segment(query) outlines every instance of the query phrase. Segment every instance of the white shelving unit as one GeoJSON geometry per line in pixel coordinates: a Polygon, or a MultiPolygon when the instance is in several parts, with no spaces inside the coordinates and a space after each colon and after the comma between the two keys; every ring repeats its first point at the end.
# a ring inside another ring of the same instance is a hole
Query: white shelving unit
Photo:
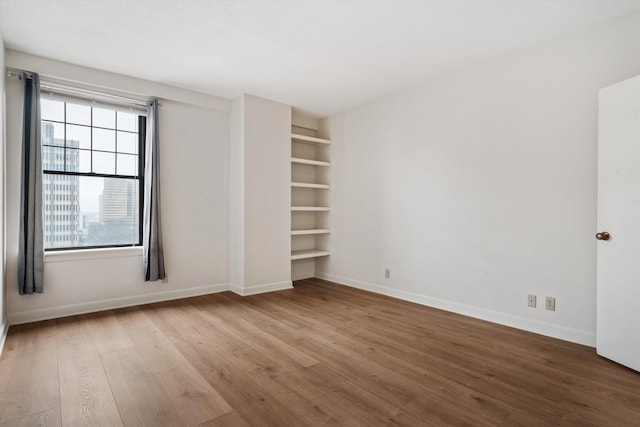
{"type": "Polygon", "coordinates": [[[331,144],[331,140],[321,138],[292,133],[291,136],[292,141],[294,141],[306,143],[310,143],[327,144],[327,145],[331,144]]]}
{"type": "Polygon", "coordinates": [[[331,230],[327,229],[306,229],[304,230],[292,230],[291,233],[293,235],[305,235],[324,234],[329,234],[331,230]]]}
{"type": "Polygon", "coordinates": [[[329,251],[316,249],[311,250],[306,250],[292,251],[292,255],[291,257],[292,261],[295,260],[299,260],[319,257],[331,255],[329,251]]]}
{"type": "Polygon", "coordinates": [[[291,209],[294,212],[326,212],[331,211],[329,207],[307,206],[292,206],[291,209]]]}
{"type": "Polygon", "coordinates": [[[302,182],[292,182],[291,185],[293,187],[305,188],[324,189],[328,189],[331,187],[327,184],[308,183],[302,182]]]}
{"type": "MultiPolygon", "coordinates": [[[[291,222],[292,226],[291,235],[292,242],[291,246],[292,274],[293,279],[313,277],[315,266],[315,259],[330,255],[328,248],[328,235],[332,232],[329,228],[328,216],[330,211],[328,194],[330,189],[329,176],[329,169],[331,165],[329,154],[330,140],[300,133],[291,133],[291,198],[292,202],[291,211],[291,222]]],[[[312,131],[307,132],[303,129],[303,133],[316,133],[312,131]]]]}
{"type": "Polygon", "coordinates": [[[291,161],[292,163],[303,164],[305,164],[317,166],[323,166],[327,167],[331,164],[328,162],[313,160],[298,158],[291,157],[291,161]]]}

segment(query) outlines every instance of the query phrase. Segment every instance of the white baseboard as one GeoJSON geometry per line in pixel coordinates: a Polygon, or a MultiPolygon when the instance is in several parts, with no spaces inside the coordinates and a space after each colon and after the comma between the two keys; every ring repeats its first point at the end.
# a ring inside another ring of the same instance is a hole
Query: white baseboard
{"type": "Polygon", "coordinates": [[[276,282],[256,285],[245,287],[232,283],[230,286],[230,290],[235,293],[242,296],[246,296],[269,292],[277,291],[282,290],[289,289],[293,288],[292,281],[284,281],[280,282],[276,282]]]}
{"type": "Polygon", "coordinates": [[[8,322],[6,319],[2,319],[2,321],[0,324],[0,355],[1,357],[3,351],[4,345],[5,344],[8,332],[8,322]]]}
{"type": "Polygon", "coordinates": [[[150,294],[136,295],[124,297],[94,301],[87,303],[70,304],[27,311],[12,313],[8,315],[8,324],[13,325],[69,316],[139,305],[184,298],[227,291],[229,290],[229,284],[225,283],[223,284],[210,285],[180,289],[171,290],[150,294]]]}
{"type": "Polygon", "coordinates": [[[385,295],[431,307],[464,315],[515,328],[592,347],[596,346],[596,334],[592,332],[566,327],[486,309],[431,297],[424,295],[397,289],[381,286],[349,278],[321,272],[317,272],[316,277],[344,285],[385,295]]]}

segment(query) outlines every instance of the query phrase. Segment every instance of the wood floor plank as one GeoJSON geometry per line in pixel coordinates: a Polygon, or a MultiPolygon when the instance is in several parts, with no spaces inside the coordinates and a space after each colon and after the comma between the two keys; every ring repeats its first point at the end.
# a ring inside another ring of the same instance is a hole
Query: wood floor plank
{"type": "Polygon", "coordinates": [[[47,345],[42,352],[30,351],[19,355],[15,354],[2,361],[2,376],[7,375],[6,393],[4,399],[4,404],[0,418],[0,423],[11,421],[54,408],[59,407],[60,403],[58,379],[58,357],[56,348],[47,345]]]}
{"type": "Polygon", "coordinates": [[[115,314],[111,311],[105,311],[88,315],[88,320],[93,332],[93,336],[99,353],[102,354],[112,351],[125,349],[133,346],[124,328],[115,314]]]}
{"type": "Polygon", "coordinates": [[[127,330],[132,328],[136,328],[150,325],[151,321],[145,313],[146,312],[145,307],[135,306],[133,307],[128,307],[115,310],[112,311],[124,329],[127,330]]]}
{"type": "MultiPolygon", "coordinates": [[[[294,310],[289,310],[288,315],[292,317],[299,317],[300,322],[307,322],[295,329],[285,329],[278,332],[273,328],[273,333],[283,334],[283,339],[286,335],[290,337],[290,343],[306,349],[317,359],[329,367],[354,379],[355,383],[366,384],[378,395],[401,406],[416,398],[424,392],[424,388],[410,379],[403,378],[387,366],[382,365],[363,360],[362,356],[345,346],[341,345],[334,340],[333,336],[325,334],[321,328],[316,328],[311,317],[297,315],[294,310]]],[[[278,327],[272,323],[271,327],[278,327]]]]}
{"type": "Polygon", "coordinates": [[[181,425],[196,425],[233,411],[226,402],[186,360],[156,328],[149,326],[128,330],[132,342],[136,344],[132,348],[110,352],[101,356],[115,397],[126,425],[152,425],[162,423],[181,425]],[[139,415],[149,403],[149,399],[153,399],[156,410],[141,419],[139,415]],[[141,392],[145,398],[139,400],[134,397],[136,392],[141,392]],[[123,377],[123,371],[133,378],[123,377]]]}
{"type": "Polygon", "coordinates": [[[146,363],[134,349],[128,349],[112,351],[100,356],[106,373],[124,425],[129,426],[154,426],[158,425],[177,426],[183,425],[183,421],[173,406],[171,397],[158,382],[151,372],[146,367],[146,363]]]}
{"type": "Polygon", "coordinates": [[[12,326],[10,329],[11,333],[7,336],[0,360],[6,358],[18,355],[18,356],[36,351],[41,352],[50,350],[56,347],[58,330],[57,327],[57,320],[49,320],[47,321],[37,322],[12,326]]]}
{"type": "Polygon", "coordinates": [[[35,426],[42,427],[60,427],[67,424],[62,424],[60,410],[59,408],[54,408],[49,410],[44,411],[31,415],[26,416],[15,420],[0,424],[0,427],[31,427],[35,426]]]}
{"type": "Polygon", "coordinates": [[[189,420],[189,424],[198,423],[221,416],[233,410],[224,399],[183,356],[163,333],[154,326],[129,329],[128,333],[138,353],[142,359],[147,361],[147,368],[158,380],[172,399],[182,419],[189,420]]]}
{"type": "Polygon", "coordinates": [[[371,390],[366,389],[359,385],[351,379],[322,364],[318,364],[286,374],[286,379],[304,386],[316,388],[322,395],[316,399],[316,404],[326,403],[326,410],[343,425],[347,426],[368,425],[420,425],[420,420],[408,414],[403,424],[394,419],[400,414],[401,408],[386,400],[379,397],[371,390]]]}
{"type": "Polygon", "coordinates": [[[234,411],[233,412],[223,415],[212,420],[205,422],[197,427],[250,427],[250,425],[240,416],[238,412],[234,411]]]}
{"type": "Polygon", "coordinates": [[[209,426],[375,426],[379,425],[480,426],[640,426],[640,374],[597,356],[594,349],[315,279],[296,282],[293,290],[243,297],[229,292],[11,327],[0,365],[0,425],[42,425],[209,426]]]}
{"type": "MultiPolygon", "coordinates": [[[[440,336],[436,342],[426,343],[420,340],[420,345],[425,344],[429,347],[427,352],[431,354],[430,358],[421,362],[443,372],[451,372],[454,377],[467,373],[465,377],[459,380],[461,384],[471,385],[482,395],[486,393],[503,391],[502,395],[513,404],[512,397],[515,391],[522,389],[526,390],[514,394],[524,403],[529,402],[535,406],[544,409],[531,409],[531,416],[542,415],[545,419],[560,418],[563,413],[559,402],[571,397],[576,392],[567,387],[552,386],[545,376],[535,376],[513,369],[503,369],[504,364],[494,363],[497,354],[491,359],[481,359],[476,351],[474,359],[470,359],[465,355],[469,349],[459,345],[451,345],[450,340],[440,336]],[[480,377],[476,377],[472,374],[475,370],[484,374],[480,377]],[[447,352],[447,345],[451,346],[451,351],[447,352]],[[434,360],[433,355],[440,356],[434,360]]],[[[595,401],[593,392],[582,399],[586,404],[576,411],[583,413],[579,416],[596,421],[600,420],[599,410],[602,410],[595,401]]],[[[635,411],[622,408],[615,415],[619,422],[630,422],[640,416],[635,411]]],[[[354,343],[363,338],[362,331],[353,331],[354,343]]],[[[410,346],[416,347],[415,336],[404,351],[411,351],[410,346]]],[[[378,358],[382,355],[377,352],[371,352],[369,357],[378,358]]],[[[482,403],[489,400],[488,395],[481,398],[482,403]]],[[[402,360],[402,353],[400,353],[397,360],[402,360]]],[[[351,330],[351,325],[343,330],[351,330]]],[[[423,339],[431,338],[423,335],[423,339]]],[[[378,336],[385,335],[378,332],[378,336]]]]}
{"type": "Polygon", "coordinates": [[[243,371],[233,364],[225,354],[219,351],[218,343],[213,340],[195,338],[192,336],[173,343],[184,356],[222,396],[239,415],[251,425],[256,426],[272,426],[276,427],[284,425],[301,426],[308,425],[302,419],[295,414],[285,405],[257,384],[248,373],[243,371]]]}
{"type": "Polygon", "coordinates": [[[278,374],[270,375],[263,374],[253,375],[252,378],[260,387],[266,390],[286,406],[294,413],[311,425],[341,425],[338,419],[334,416],[331,403],[324,399],[325,395],[316,387],[293,374],[299,370],[290,370],[278,374]]]}
{"type": "Polygon", "coordinates": [[[9,387],[11,376],[11,368],[9,358],[4,359],[0,359],[0,414],[1,416],[3,406],[7,391],[9,387]]]}
{"type": "Polygon", "coordinates": [[[59,326],[60,330],[57,349],[58,355],[61,417],[63,426],[122,426],[122,421],[105,374],[87,317],[81,317],[61,319],[59,326]]]}
{"type": "MultiPolygon", "coordinates": [[[[428,378],[430,381],[427,386],[423,389],[421,394],[431,393],[434,386],[438,386],[441,399],[447,397],[442,391],[452,389],[451,396],[448,402],[453,402],[450,407],[459,406],[465,408],[466,411],[473,412],[474,407],[478,406],[479,399],[472,398],[473,394],[473,390],[464,387],[435,375],[432,375],[428,378]],[[470,405],[461,404],[460,401],[463,396],[468,396],[470,405]]],[[[396,372],[405,376],[407,381],[412,381],[417,378],[425,377],[427,371],[420,368],[422,361],[416,365],[405,364],[403,350],[401,347],[398,351],[393,351],[391,357],[386,357],[382,363],[388,366],[395,366],[396,372]]],[[[380,343],[365,341],[364,346],[359,346],[355,347],[356,352],[363,355],[367,355],[369,362],[379,358],[375,351],[380,343]]],[[[343,328],[333,329],[331,333],[317,330],[312,326],[308,325],[303,328],[307,334],[311,332],[320,335],[324,336],[336,343],[342,343],[348,346],[348,342],[344,338],[340,338],[334,333],[343,328]]],[[[509,411],[508,407],[490,399],[483,399],[482,411],[487,412],[490,405],[495,406],[498,413],[497,420],[502,420],[509,411]]],[[[263,318],[259,318],[255,320],[270,331],[273,326],[263,318]]],[[[252,313],[244,311],[243,316],[248,319],[253,318],[252,313]]],[[[295,332],[285,330],[282,334],[295,336],[295,332]]],[[[269,306],[267,312],[272,312],[275,307],[269,306]]],[[[491,418],[492,422],[496,422],[496,418],[491,418]]],[[[352,342],[358,342],[357,338],[352,342]]],[[[279,332],[273,331],[274,335],[279,332]]],[[[281,316],[282,312],[277,315],[281,316]]]]}
{"type": "Polygon", "coordinates": [[[300,351],[290,345],[285,341],[271,335],[252,323],[240,318],[235,314],[233,306],[229,307],[225,302],[225,300],[216,295],[212,295],[207,297],[215,309],[201,312],[204,316],[215,321],[223,323],[223,327],[232,333],[242,338],[250,345],[265,353],[272,353],[279,354],[280,361],[295,367],[307,367],[319,362],[307,352],[300,351]]]}
{"type": "MultiPolygon", "coordinates": [[[[615,401],[626,400],[627,405],[619,409],[616,413],[621,422],[630,422],[640,416],[640,396],[616,392],[605,385],[590,386],[591,379],[582,380],[579,387],[553,387],[548,378],[556,378],[563,373],[552,371],[529,361],[525,366],[512,366],[519,364],[501,351],[497,352],[493,349],[487,350],[487,346],[466,337],[464,342],[451,342],[450,338],[438,337],[434,340],[424,336],[417,348],[425,344],[427,353],[438,355],[447,363],[458,363],[457,368],[463,367],[466,357],[459,355],[472,351],[475,355],[473,368],[467,365],[465,369],[483,369],[497,379],[509,385],[514,389],[523,387],[532,392],[534,400],[540,395],[535,390],[552,390],[546,392],[544,398],[551,401],[547,406],[552,406],[566,399],[576,399],[578,394],[580,399],[585,403],[584,410],[596,412],[594,416],[597,420],[599,412],[611,408],[610,397],[612,392],[617,397],[615,401]],[[530,375],[538,371],[541,375],[530,375]]],[[[387,343],[383,341],[386,335],[381,333],[380,324],[375,333],[356,328],[352,325],[348,328],[342,328],[341,332],[347,335],[347,340],[366,342],[402,359],[407,359],[416,346],[415,338],[408,343],[400,344],[399,342],[387,343]]],[[[433,360],[422,360],[422,364],[435,366],[433,360]]],[[[565,375],[567,384],[572,384],[572,379],[565,375]]],[[[446,369],[445,365],[439,369],[446,369]]]]}
{"type": "MultiPolygon", "coordinates": [[[[215,344],[216,354],[238,363],[237,367],[247,374],[252,376],[260,372],[275,373],[283,370],[283,366],[279,363],[277,359],[261,352],[246,343],[245,339],[231,333],[219,324],[212,323],[205,326],[189,327],[194,323],[176,316],[171,316],[167,313],[158,317],[158,311],[154,310],[149,316],[157,328],[167,337],[167,341],[178,347],[185,340],[192,340],[196,342],[206,341],[215,344]]],[[[153,335],[142,334],[134,341],[147,340],[153,335]]],[[[199,370],[208,370],[209,364],[195,366],[199,370]]]]}

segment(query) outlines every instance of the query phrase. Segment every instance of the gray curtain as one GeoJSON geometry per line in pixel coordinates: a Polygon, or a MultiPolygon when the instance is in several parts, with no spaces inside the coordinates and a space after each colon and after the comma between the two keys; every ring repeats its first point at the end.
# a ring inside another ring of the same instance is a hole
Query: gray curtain
{"type": "Polygon", "coordinates": [[[159,159],[159,152],[158,99],[153,99],[148,104],[145,162],[144,193],[144,219],[143,236],[144,258],[145,281],[154,281],[164,279],[165,275],[163,248],[161,225],[160,202],[159,159]]]}
{"type": "Polygon", "coordinates": [[[31,77],[24,76],[25,85],[24,98],[21,193],[19,243],[18,269],[19,275],[19,294],[43,293],[44,263],[42,193],[42,166],[41,133],[40,90],[39,75],[33,72],[31,77]]]}

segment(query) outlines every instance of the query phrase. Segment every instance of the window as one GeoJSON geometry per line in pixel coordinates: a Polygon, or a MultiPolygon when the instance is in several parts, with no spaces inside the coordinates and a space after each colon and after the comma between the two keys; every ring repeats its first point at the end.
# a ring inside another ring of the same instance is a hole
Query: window
{"type": "Polygon", "coordinates": [[[48,100],[45,94],[41,100],[42,132],[44,235],[44,250],[74,249],[141,245],[142,239],[141,223],[144,167],[144,149],[146,118],[133,111],[104,105],[96,106],[81,100],[52,98],[48,100]]]}

